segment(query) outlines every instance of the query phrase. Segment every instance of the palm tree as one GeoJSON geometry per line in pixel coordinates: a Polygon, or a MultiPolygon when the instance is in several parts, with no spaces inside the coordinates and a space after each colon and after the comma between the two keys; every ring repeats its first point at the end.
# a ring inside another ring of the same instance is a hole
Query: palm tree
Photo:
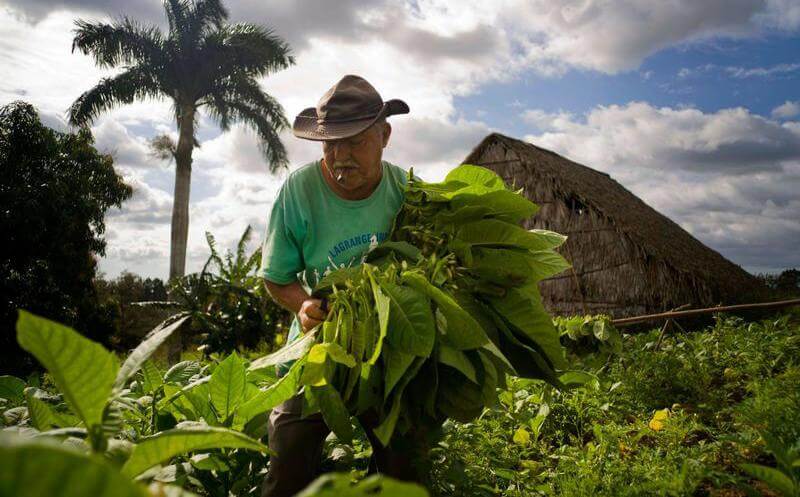
{"type": "Polygon", "coordinates": [[[101,80],[96,86],[82,94],[69,108],[69,122],[74,126],[87,126],[101,113],[119,105],[132,103],[135,99],[168,97],[172,99],[179,137],[172,150],[176,166],[171,235],[170,278],[184,276],[189,216],[188,211],[193,148],[199,145],[195,137],[195,126],[200,107],[226,132],[233,123],[244,123],[256,131],[262,153],[273,172],[288,165],[287,154],[278,133],[289,126],[282,106],[259,87],[258,78],[295,64],[288,44],[270,30],[249,23],[227,24],[228,12],[219,0],[164,0],[169,29],[166,35],[157,27],[144,25],[127,18],[108,24],[77,20],[72,49],[92,55],[97,65],[104,68],[123,67],[119,74],[101,80]]]}

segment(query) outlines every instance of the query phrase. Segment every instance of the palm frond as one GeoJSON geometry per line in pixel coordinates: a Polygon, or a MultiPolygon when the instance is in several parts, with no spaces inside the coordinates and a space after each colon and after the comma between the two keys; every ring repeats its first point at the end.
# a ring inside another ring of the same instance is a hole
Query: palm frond
{"type": "Polygon", "coordinates": [[[200,61],[202,60],[207,71],[218,79],[224,78],[241,72],[253,76],[261,76],[279,71],[293,65],[295,61],[288,44],[271,30],[255,25],[247,23],[240,23],[222,27],[218,30],[208,34],[202,41],[200,61]]]}
{"type": "Polygon", "coordinates": [[[76,26],[72,46],[72,51],[78,50],[86,55],[91,55],[98,66],[108,68],[124,65],[141,64],[148,64],[156,66],[165,65],[167,58],[164,49],[164,42],[163,35],[157,27],[143,25],[128,18],[124,18],[115,24],[97,23],[91,23],[81,20],[74,21],[76,26]]]}
{"type": "Polygon", "coordinates": [[[223,131],[228,131],[232,123],[231,120],[230,110],[227,103],[222,94],[221,90],[216,90],[208,93],[199,103],[199,105],[205,106],[206,112],[211,119],[214,120],[223,131]]]}
{"type": "Polygon", "coordinates": [[[221,128],[226,131],[230,125],[237,122],[246,124],[257,131],[259,138],[259,145],[273,172],[288,165],[288,159],[285,148],[279,138],[279,133],[289,127],[283,108],[275,98],[265,93],[254,79],[241,74],[216,84],[214,90],[199,103],[206,106],[209,117],[218,121],[221,128]]]}
{"type": "Polygon", "coordinates": [[[113,77],[103,79],[93,88],[85,92],[73,102],[68,111],[69,123],[74,126],[82,126],[90,123],[101,113],[122,104],[130,104],[136,99],[149,97],[156,98],[162,95],[163,91],[159,82],[149,66],[134,66],[113,77]]]}
{"type": "Polygon", "coordinates": [[[190,11],[189,16],[193,18],[195,24],[203,29],[210,27],[220,30],[229,16],[229,12],[220,0],[196,0],[190,11]]]}
{"type": "Polygon", "coordinates": [[[191,7],[189,2],[185,0],[164,0],[164,7],[168,22],[170,37],[175,39],[180,38],[180,34],[182,30],[187,24],[187,19],[188,13],[191,7]]]}
{"type": "Polygon", "coordinates": [[[276,126],[274,122],[268,117],[269,113],[260,108],[243,102],[235,101],[229,101],[230,113],[234,121],[243,123],[254,129],[257,133],[259,138],[259,147],[263,155],[267,161],[271,172],[288,167],[288,157],[286,149],[280,139],[278,131],[285,126],[276,126]]]}
{"type": "Polygon", "coordinates": [[[289,124],[282,106],[275,98],[263,91],[255,79],[250,77],[245,77],[241,75],[237,75],[221,82],[220,89],[223,94],[223,98],[228,101],[236,101],[243,102],[257,109],[264,114],[266,118],[272,122],[278,132],[288,128],[289,124]]]}

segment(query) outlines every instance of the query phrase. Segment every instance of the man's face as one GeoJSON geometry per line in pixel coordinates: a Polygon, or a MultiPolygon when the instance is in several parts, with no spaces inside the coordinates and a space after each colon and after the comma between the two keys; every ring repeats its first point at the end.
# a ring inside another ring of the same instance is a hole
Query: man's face
{"type": "Polygon", "coordinates": [[[381,167],[382,151],[388,142],[391,128],[386,122],[378,122],[357,135],[348,138],[323,142],[323,152],[325,164],[333,177],[341,188],[348,191],[355,191],[376,184],[381,176],[381,167]]]}

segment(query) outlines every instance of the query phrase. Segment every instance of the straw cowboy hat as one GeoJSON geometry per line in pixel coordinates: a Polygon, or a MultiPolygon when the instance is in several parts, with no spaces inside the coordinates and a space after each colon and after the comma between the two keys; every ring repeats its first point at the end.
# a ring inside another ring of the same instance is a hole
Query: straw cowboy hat
{"type": "Polygon", "coordinates": [[[300,138],[317,141],[334,140],[353,136],[366,129],[381,118],[392,115],[409,113],[409,107],[403,100],[393,99],[384,102],[375,88],[363,78],[355,75],[346,75],[323,95],[316,107],[308,107],[296,116],[293,125],[293,134],[300,138]]]}

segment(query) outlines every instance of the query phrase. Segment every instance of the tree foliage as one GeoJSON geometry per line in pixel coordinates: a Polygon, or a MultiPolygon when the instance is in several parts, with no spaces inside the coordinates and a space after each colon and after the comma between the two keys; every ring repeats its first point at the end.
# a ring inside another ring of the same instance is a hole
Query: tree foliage
{"type": "Polygon", "coordinates": [[[7,371],[23,371],[33,366],[30,358],[17,348],[13,330],[17,309],[26,309],[91,331],[94,338],[103,338],[111,328],[106,310],[99,305],[92,283],[96,270],[96,256],[103,255],[106,243],[104,216],[111,207],[118,206],[133,193],[114,170],[111,157],[100,153],[94,148],[92,135],[86,128],[74,134],[57,132],[43,125],[33,107],[25,102],[15,102],[0,109],[0,225],[4,242],[0,247],[0,321],[2,328],[0,369],[7,371]]]}

